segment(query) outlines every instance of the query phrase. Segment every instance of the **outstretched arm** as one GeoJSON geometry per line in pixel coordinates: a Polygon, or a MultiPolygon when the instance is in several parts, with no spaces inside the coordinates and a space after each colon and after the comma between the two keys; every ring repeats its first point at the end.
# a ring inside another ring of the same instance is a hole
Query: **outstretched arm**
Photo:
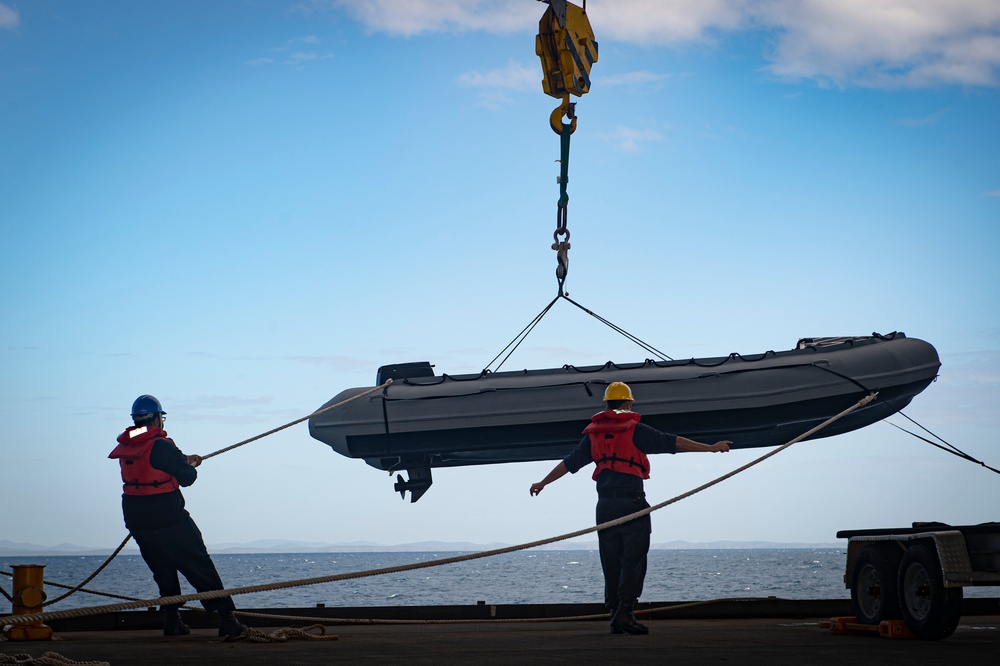
{"type": "Polygon", "coordinates": [[[676,450],[679,452],[728,452],[732,443],[730,440],[723,440],[711,445],[704,444],[681,436],[676,436],[676,450]]]}
{"type": "Polygon", "coordinates": [[[537,483],[532,484],[530,488],[530,495],[537,496],[545,486],[557,480],[569,472],[564,462],[561,462],[555,466],[543,480],[537,483]]]}

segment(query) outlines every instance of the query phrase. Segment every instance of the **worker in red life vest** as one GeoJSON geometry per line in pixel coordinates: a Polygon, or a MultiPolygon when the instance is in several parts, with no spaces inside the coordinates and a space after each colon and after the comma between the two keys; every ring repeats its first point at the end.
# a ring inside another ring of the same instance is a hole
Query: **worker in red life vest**
{"type": "MultiPolygon", "coordinates": [[[[123,485],[122,505],[125,524],[138,545],[142,556],[152,573],[161,597],[181,595],[178,571],[199,592],[225,589],[200,532],[187,510],[180,488],[192,485],[197,477],[196,467],[203,461],[199,455],[184,455],[162,429],[166,414],[158,400],[150,395],[141,395],[132,405],[133,426],[128,428],[117,438],[118,445],[108,457],[119,460],[123,485]]],[[[219,636],[239,636],[248,629],[234,615],[235,606],[231,598],[227,596],[201,601],[206,610],[218,612],[220,617],[219,636]]],[[[178,604],[160,608],[165,612],[164,636],[188,635],[191,631],[179,615],[178,604]]]]}
{"type": "MultiPolygon", "coordinates": [[[[605,392],[606,409],[592,417],[579,444],[541,481],[530,486],[530,494],[535,497],[549,484],[568,473],[574,473],[593,461],[597,464],[593,475],[599,496],[596,511],[597,525],[649,508],[643,489],[643,479],[649,478],[649,454],[685,452],[728,452],[731,442],[727,440],[707,445],[680,436],[664,433],[639,422],[640,415],[630,410],[634,399],[628,384],[613,381],[605,392]]],[[[650,542],[651,521],[648,515],[598,532],[600,555],[605,582],[605,604],[612,613],[611,633],[648,634],[648,628],[635,620],[634,607],[642,591],[650,542]]]]}

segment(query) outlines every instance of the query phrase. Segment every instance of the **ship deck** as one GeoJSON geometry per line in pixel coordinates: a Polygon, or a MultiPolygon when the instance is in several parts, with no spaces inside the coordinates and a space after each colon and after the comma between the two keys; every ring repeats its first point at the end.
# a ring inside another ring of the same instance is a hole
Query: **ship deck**
{"type": "MultiPolygon", "coordinates": [[[[174,665],[180,663],[225,665],[348,663],[411,664],[472,663],[485,664],[540,663],[632,663],[711,664],[715,663],[840,665],[851,663],[907,664],[994,663],[1000,646],[1000,599],[983,599],[949,639],[933,642],[866,635],[837,635],[828,628],[830,617],[817,614],[802,616],[790,605],[787,616],[687,617],[668,619],[640,619],[651,628],[648,636],[611,635],[606,620],[539,622],[416,624],[346,624],[326,628],[328,635],[336,635],[338,640],[320,641],[294,638],[281,643],[226,642],[209,626],[195,626],[189,636],[167,638],[154,628],[65,631],[57,629],[53,641],[0,643],[0,655],[28,655],[37,658],[50,651],[74,661],[101,661],[113,664],[174,665]]],[[[266,635],[285,625],[269,626],[252,623],[266,635]]],[[[799,605],[802,610],[823,611],[822,605],[799,605]]]]}

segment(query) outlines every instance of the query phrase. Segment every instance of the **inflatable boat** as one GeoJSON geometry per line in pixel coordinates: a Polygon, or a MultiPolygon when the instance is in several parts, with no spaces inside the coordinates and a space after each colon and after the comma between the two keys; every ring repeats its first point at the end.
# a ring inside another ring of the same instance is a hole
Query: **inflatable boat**
{"type": "MultiPolygon", "coordinates": [[[[431,468],[561,459],[577,444],[591,416],[602,409],[605,386],[616,380],[629,384],[636,398],[633,408],[651,427],[705,442],[732,439],[734,449],[782,445],[857,402],[870,391],[878,391],[877,399],[817,433],[815,437],[828,437],[867,426],[900,410],[935,379],[941,362],[933,345],[898,332],[886,335],[800,339],[794,349],[747,356],[733,353],[726,357],[589,366],[458,375],[436,374],[429,361],[379,367],[375,387],[392,378],[387,388],[310,418],[309,434],[345,457],[362,459],[375,468],[392,472],[407,470],[408,480],[398,476],[394,489],[415,502],[431,484],[431,468]]],[[[332,406],[372,387],[346,389],[323,406],[332,406]]]]}

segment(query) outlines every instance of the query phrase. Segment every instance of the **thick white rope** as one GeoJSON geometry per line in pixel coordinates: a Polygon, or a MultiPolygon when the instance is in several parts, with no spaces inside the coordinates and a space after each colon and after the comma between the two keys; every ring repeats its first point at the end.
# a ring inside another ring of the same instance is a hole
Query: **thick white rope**
{"type": "Polygon", "coordinates": [[[377,569],[275,583],[264,584],[175,596],[117,604],[44,613],[29,614],[0,617],[0,626],[7,624],[20,624],[32,622],[86,616],[154,606],[175,605],[190,601],[210,599],[362,578],[432,567],[488,557],[532,548],[573,538],[616,526],[643,516],[695,494],[748,469],[812,435],[848,414],[872,401],[878,395],[873,391],[855,404],[776,449],[753,461],[695,489],[656,505],[599,525],[558,536],[507,547],[435,560],[377,569]]]}
{"type": "Polygon", "coordinates": [[[344,400],[316,411],[308,415],[266,432],[203,456],[201,456],[203,461],[223,453],[268,436],[307,420],[318,415],[342,406],[388,387],[394,380],[388,379],[383,383],[344,400]]]}
{"type": "MultiPolygon", "coordinates": [[[[318,623],[323,624],[362,624],[366,625],[419,624],[480,624],[565,622],[586,620],[611,619],[610,611],[594,614],[550,617],[502,618],[438,619],[391,619],[327,617],[292,615],[265,614],[236,610],[236,614],[244,617],[318,623]]],[[[778,597],[731,597],[697,601],[634,610],[634,615],[640,615],[687,609],[693,607],[723,603],[759,603],[776,601],[778,597]]],[[[197,611],[202,609],[192,608],[197,611]]]]}
{"type": "Polygon", "coordinates": [[[33,666],[110,666],[109,662],[101,661],[75,661],[55,652],[45,652],[41,656],[37,657],[22,653],[12,655],[0,654],[0,665],[33,666]]]}
{"type": "Polygon", "coordinates": [[[232,642],[245,641],[257,643],[268,643],[285,642],[292,638],[296,638],[315,641],[330,641],[339,639],[338,635],[327,635],[325,627],[320,624],[315,624],[302,628],[282,628],[268,634],[253,628],[248,628],[240,636],[227,636],[223,642],[232,642]],[[308,633],[311,631],[318,631],[318,634],[308,633]]]}

